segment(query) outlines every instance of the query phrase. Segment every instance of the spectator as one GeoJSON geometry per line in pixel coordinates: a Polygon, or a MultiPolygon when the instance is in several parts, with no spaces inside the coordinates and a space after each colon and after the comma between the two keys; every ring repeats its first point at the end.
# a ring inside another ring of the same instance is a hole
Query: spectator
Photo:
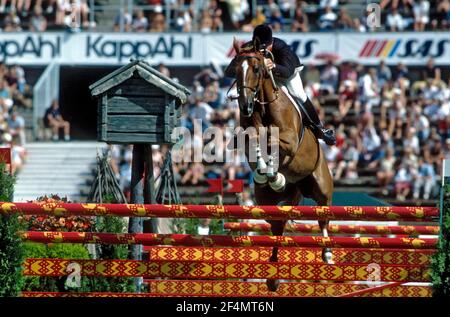
{"type": "Polygon", "coordinates": [[[204,179],[204,166],[202,163],[196,162],[192,162],[194,163],[189,163],[188,168],[186,172],[183,176],[181,180],[181,184],[188,184],[196,185],[201,181],[204,179]]]}
{"type": "Polygon", "coordinates": [[[377,72],[375,68],[370,68],[368,72],[361,77],[359,83],[361,91],[360,102],[365,105],[366,111],[370,112],[372,107],[378,105],[380,102],[380,89],[378,83],[378,79],[377,72]]]}
{"type": "Polygon", "coordinates": [[[347,80],[343,81],[338,91],[339,95],[339,112],[341,117],[345,117],[350,109],[355,105],[355,111],[358,115],[359,111],[359,103],[356,103],[357,89],[356,85],[352,81],[347,79],[347,80]]]}
{"type": "Polygon", "coordinates": [[[56,7],[55,24],[61,26],[65,24],[70,24],[72,20],[71,17],[71,7],[70,0],[57,0],[56,3],[56,7]]]}
{"type": "Polygon", "coordinates": [[[414,199],[418,199],[420,194],[421,189],[423,188],[423,197],[426,201],[429,199],[433,188],[436,182],[436,176],[433,165],[431,162],[420,159],[419,164],[418,174],[416,176],[414,180],[414,188],[413,195],[414,199]]]}
{"type": "Polygon", "coordinates": [[[378,78],[378,83],[380,87],[383,87],[387,82],[391,80],[392,76],[392,74],[390,68],[385,64],[384,60],[381,60],[379,66],[377,70],[378,78]]]}
{"type": "Polygon", "coordinates": [[[450,138],[447,138],[445,142],[445,148],[444,155],[444,159],[450,159],[450,138]]]}
{"type": "Polygon", "coordinates": [[[368,120],[368,123],[362,132],[362,141],[363,151],[361,152],[360,159],[363,165],[367,165],[379,159],[382,153],[380,151],[381,139],[377,133],[373,125],[373,120],[372,118],[368,120]]]}
{"type": "Polygon", "coordinates": [[[233,24],[235,29],[239,29],[241,21],[243,21],[245,17],[245,15],[248,11],[250,7],[247,0],[225,0],[228,5],[229,11],[231,17],[231,21],[233,24]]]}
{"type": "Polygon", "coordinates": [[[162,63],[160,63],[157,68],[157,70],[167,77],[169,78],[171,77],[170,70],[162,63]]]}
{"type": "Polygon", "coordinates": [[[390,31],[401,31],[405,28],[405,24],[403,18],[396,7],[395,7],[391,9],[391,10],[388,14],[386,20],[387,18],[387,29],[390,31]]]}
{"type": "Polygon", "coordinates": [[[351,30],[354,26],[353,20],[352,19],[345,8],[341,8],[339,11],[339,14],[337,22],[337,28],[344,31],[351,30]]]}
{"type": "Polygon", "coordinates": [[[427,62],[425,67],[422,71],[421,74],[421,79],[425,81],[431,79],[436,81],[440,81],[441,79],[441,72],[440,68],[435,66],[434,61],[431,57],[427,62]]]}
{"type": "Polygon", "coordinates": [[[15,143],[16,144],[20,146],[24,146],[26,142],[25,137],[25,122],[24,118],[17,113],[17,111],[13,111],[10,117],[7,122],[8,122],[9,131],[8,131],[13,138],[13,139],[15,143]]]}
{"type": "Polygon", "coordinates": [[[413,7],[414,17],[414,30],[417,31],[425,31],[425,27],[429,22],[430,5],[429,1],[425,0],[416,0],[414,3],[413,7]]]}
{"type": "Polygon", "coordinates": [[[412,178],[411,174],[410,169],[409,167],[402,164],[398,170],[398,171],[395,176],[395,183],[396,199],[400,201],[404,201],[409,194],[411,190],[411,184],[412,178]]]}
{"type": "Polygon", "coordinates": [[[249,23],[243,25],[241,30],[244,32],[253,32],[254,28],[258,25],[266,23],[266,19],[267,20],[265,13],[264,15],[264,10],[262,6],[258,6],[256,10],[256,14],[254,15],[249,23]]]}
{"type": "Polygon", "coordinates": [[[337,88],[338,84],[338,79],[339,79],[338,75],[339,73],[337,68],[330,59],[327,63],[325,68],[322,73],[320,77],[321,83],[321,90],[323,90],[329,93],[330,94],[334,94],[337,88]]]}
{"type": "Polygon", "coordinates": [[[336,13],[333,12],[331,7],[326,5],[324,13],[319,17],[319,29],[323,31],[326,31],[334,29],[337,21],[337,17],[336,13]]]}
{"type": "Polygon", "coordinates": [[[12,95],[6,80],[0,77],[0,104],[4,109],[9,110],[13,105],[12,95]]]}
{"type": "Polygon", "coordinates": [[[434,30],[438,29],[442,29],[444,30],[449,29],[450,25],[450,0],[438,0],[438,2],[436,6],[436,16],[432,21],[431,23],[434,30]]]}
{"type": "Polygon", "coordinates": [[[416,105],[413,108],[413,117],[412,121],[414,124],[414,126],[417,130],[417,134],[420,144],[422,144],[429,138],[430,132],[430,122],[426,116],[422,113],[422,110],[420,106],[416,105]]]}
{"type": "Polygon", "coordinates": [[[357,179],[358,175],[356,171],[357,165],[358,165],[359,153],[354,144],[348,141],[344,141],[344,145],[342,149],[342,160],[338,163],[334,179],[338,181],[341,177],[341,175],[344,175],[344,178],[353,179],[357,179]]]}
{"type": "Polygon", "coordinates": [[[208,127],[209,127],[211,123],[210,122],[211,117],[214,112],[213,108],[210,106],[200,98],[196,98],[194,105],[190,108],[189,115],[192,121],[196,120],[201,120],[202,128],[202,130],[204,130],[208,127]]]}
{"type": "Polygon", "coordinates": [[[58,101],[54,100],[51,106],[46,111],[44,119],[44,123],[47,128],[51,128],[53,133],[52,137],[53,141],[59,141],[59,134],[60,128],[64,130],[64,141],[70,141],[70,123],[64,120],[61,114],[58,101]]]}
{"type": "Polygon", "coordinates": [[[208,10],[203,10],[202,13],[202,15],[200,23],[200,31],[203,33],[210,33],[212,29],[213,25],[213,20],[208,10]]]}
{"type": "Polygon", "coordinates": [[[130,32],[132,29],[132,25],[133,19],[131,14],[129,13],[127,8],[122,8],[117,15],[114,20],[114,29],[115,33],[120,31],[120,27],[123,26],[123,30],[126,32],[130,32]]]}
{"type": "Polygon", "coordinates": [[[7,32],[20,32],[22,29],[21,25],[21,21],[19,17],[17,15],[15,11],[12,11],[5,17],[4,22],[4,31],[7,32]]]}
{"type": "Polygon", "coordinates": [[[408,67],[407,69],[406,65],[401,62],[400,61],[397,65],[395,75],[395,80],[397,80],[401,78],[408,78],[409,72],[408,67]]]}
{"type": "Polygon", "coordinates": [[[394,155],[394,148],[388,147],[383,157],[380,158],[379,163],[379,170],[377,173],[377,177],[378,183],[381,188],[382,195],[388,195],[389,191],[388,190],[388,186],[391,182],[394,177],[395,173],[395,165],[396,159],[394,155]]]}
{"type": "Polygon", "coordinates": [[[192,16],[191,11],[187,10],[185,11],[179,11],[178,15],[175,22],[177,32],[178,31],[187,33],[192,31],[192,16]]]}
{"type": "Polygon", "coordinates": [[[166,25],[165,16],[161,13],[156,13],[152,16],[150,28],[150,32],[165,32],[166,30],[166,25]]]}
{"type": "Polygon", "coordinates": [[[358,32],[363,33],[367,32],[367,28],[365,24],[361,22],[362,18],[354,18],[353,21],[353,28],[358,32]]]}
{"type": "Polygon", "coordinates": [[[136,12],[136,16],[133,20],[133,25],[132,23],[133,31],[138,32],[143,32],[147,31],[149,25],[147,17],[144,15],[144,11],[142,10],[137,10],[136,12]]]}
{"type": "Polygon", "coordinates": [[[291,25],[291,31],[294,32],[308,32],[309,28],[308,22],[308,18],[307,14],[303,11],[303,6],[300,6],[296,8],[293,21],[291,25]]]}
{"type": "Polygon", "coordinates": [[[210,8],[211,8],[211,3],[215,3],[214,2],[217,4],[211,9],[210,9],[212,19],[212,30],[215,32],[222,32],[224,28],[222,18],[222,11],[219,7],[216,1],[211,1],[210,4],[210,8]]]}
{"type": "Polygon", "coordinates": [[[42,14],[42,8],[35,5],[34,9],[34,13],[30,21],[30,31],[35,32],[42,32],[46,31],[47,27],[47,20],[42,14]]]}
{"type": "Polygon", "coordinates": [[[279,8],[276,8],[271,10],[271,14],[269,18],[269,24],[271,25],[274,32],[281,31],[285,23],[280,10],[279,8]]]}

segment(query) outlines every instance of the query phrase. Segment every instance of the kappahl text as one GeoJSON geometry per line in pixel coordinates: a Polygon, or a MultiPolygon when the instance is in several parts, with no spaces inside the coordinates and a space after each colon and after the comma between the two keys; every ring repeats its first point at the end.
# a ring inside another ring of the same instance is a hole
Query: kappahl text
{"type": "Polygon", "coordinates": [[[30,35],[22,39],[8,39],[0,40],[0,60],[6,61],[10,58],[20,57],[28,56],[36,58],[40,58],[46,56],[51,56],[51,58],[61,57],[61,50],[62,44],[61,37],[57,36],[52,38],[47,36],[45,38],[41,36],[30,35]]]}
{"type": "Polygon", "coordinates": [[[113,40],[103,36],[90,35],[87,37],[86,56],[89,57],[104,57],[115,58],[119,62],[133,58],[154,58],[160,56],[160,57],[171,58],[175,57],[190,58],[192,57],[192,39],[190,36],[182,38],[175,38],[175,36],[162,36],[155,38],[150,41],[144,40],[139,41],[119,40],[113,40]]]}

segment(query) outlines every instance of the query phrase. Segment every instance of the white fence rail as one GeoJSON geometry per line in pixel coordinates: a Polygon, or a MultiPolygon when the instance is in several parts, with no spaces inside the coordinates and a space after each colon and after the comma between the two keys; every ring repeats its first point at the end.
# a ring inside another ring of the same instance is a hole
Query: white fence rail
{"type": "Polygon", "coordinates": [[[39,125],[40,127],[39,120],[43,118],[46,110],[51,104],[54,99],[59,99],[60,68],[58,63],[54,62],[48,65],[34,86],[33,91],[33,138],[38,139],[39,125]]]}

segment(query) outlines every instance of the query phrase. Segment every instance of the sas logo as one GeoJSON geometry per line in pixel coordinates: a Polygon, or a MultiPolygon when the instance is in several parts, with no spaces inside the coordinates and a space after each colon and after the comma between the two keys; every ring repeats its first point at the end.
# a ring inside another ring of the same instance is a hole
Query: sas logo
{"type": "Polygon", "coordinates": [[[391,40],[367,40],[359,53],[359,57],[368,58],[387,58],[398,57],[402,58],[409,57],[416,57],[423,58],[427,57],[438,58],[445,54],[446,48],[446,44],[450,43],[450,40],[442,40],[438,41],[432,40],[424,40],[420,41],[415,39],[410,40],[395,39],[391,40]]]}

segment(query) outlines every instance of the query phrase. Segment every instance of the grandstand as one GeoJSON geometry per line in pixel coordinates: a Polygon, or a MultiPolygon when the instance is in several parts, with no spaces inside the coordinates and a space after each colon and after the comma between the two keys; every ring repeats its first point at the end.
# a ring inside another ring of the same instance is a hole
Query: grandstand
{"type": "MultiPolygon", "coordinates": [[[[87,149],[79,169],[90,168],[95,161],[96,119],[96,105],[87,88],[92,83],[135,57],[145,58],[154,66],[176,78],[195,93],[184,108],[186,125],[195,117],[193,109],[197,97],[209,126],[236,125],[236,106],[225,99],[231,81],[221,75],[228,60],[233,36],[248,40],[255,23],[269,22],[279,35],[295,48],[305,66],[302,76],[323,120],[338,131],[338,146],[331,148],[324,146],[335,179],[336,192],[363,192],[396,205],[434,205],[441,171],[440,160],[450,157],[449,63],[450,47],[448,43],[449,1],[396,0],[370,1],[361,0],[335,1],[259,1],[174,1],[81,0],[76,1],[36,1],[28,8],[11,7],[11,1],[0,1],[0,59],[4,60],[0,70],[0,77],[6,88],[0,88],[0,103],[2,111],[0,133],[2,142],[14,146],[15,168],[19,176],[18,189],[28,186],[39,189],[39,183],[30,184],[30,177],[21,177],[21,173],[33,175],[33,157],[43,157],[49,146],[27,145],[51,140],[51,130],[44,128],[43,115],[53,99],[60,99],[62,116],[71,122],[71,137],[77,142],[70,148],[73,153],[87,149]],[[368,3],[381,4],[381,25],[373,27],[366,21],[368,3]],[[391,165],[383,163],[389,151],[393,151],[394,161],[391,165]],[[133,56],[127,49],[135,53],[143,49],[151,51],[146,56],[133,56]],[[22,119],[14,123],[10,118],[15,109],[22,119]],[[22,127],[26,142],[16,132],[22,127]],[[122,57],[122,46],[127,54],[122,57]]],[[[248,182],[250,175],[245,167],[216,163],[202,165],[178,164],[180,192],[186,203],[209,203],[213,194],[206,194],[206,177],[241,178],[248,182]]],[[[130,149],[114,146],[112,150],[114,169],[126,191],[130,165],[130,149]]],[[[75,199],[85,200],[92,179],[84,172],[82,185],[64,192],[75,199]]],[[[56,162],[63,169],[70,161],[63,158],[69,146],[54,142],[56,162]]],[[[154,161],[163,164],[160,151],[154,150],[154,161]]],[[[231,195],[225,197],[225,203],[235,202],[235,197],[231,195]]],[[[23,199],[31,199],[24,192],[23,199]]]]}

